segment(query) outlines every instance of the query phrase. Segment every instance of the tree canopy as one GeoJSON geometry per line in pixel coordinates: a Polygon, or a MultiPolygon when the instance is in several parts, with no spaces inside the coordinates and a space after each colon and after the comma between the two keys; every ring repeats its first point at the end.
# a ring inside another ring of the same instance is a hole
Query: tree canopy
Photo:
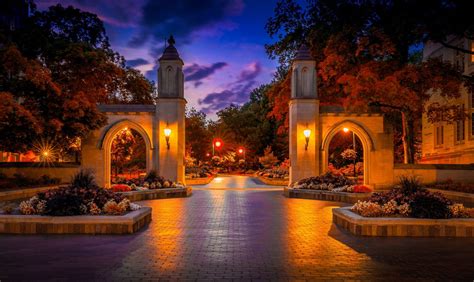
{"type": "MultiPolygon", "coordinates": [[[[404,162],[414,162],[416,138],[419,129],[417,125],[423,113],[427,113],[431,121],[452,121],[464,117],[462,110],[458,105],[431,105],[427,104],[433,94],[439,94],[449,101],[459,97],[461,88],[464,84],[472,91],[473,77],[466,76],[452,65],[437,59],[421,60],[420,50],[425,42],[432,41],[451,48],[448,39],[450,35],[473,39],[474,25],[467,11],[470,5],[470,1],[411,1],[407,0],[375,1],[325,0],[311,1],[304,7],[291,0],[278,1],[274,16],[269,19],[266,27],[268,34],[278,39],[273,43],[266,46],[270,58],[278,58],[283,70],[287,69],[298,46],[303,43],[308,43],[317,62],[318,92],[322,104],[340,104],[351,110],[363,111],[374,105],[387,113],[397,113],[400,117],[398,123],[394,123],[395,130],[399,130],[404,150],[404,162]],[[452,114],[440,114],[448,112],[452,114]]],[[[278,108],[283,108],[290,96],[289,79],[288,75],[270,90],[269,96],[278,108]]],[[[287,123],[287,112],[279,110],[272,110],[270,115],[287,123]]],[[[461,50],[469,55],[472,50],[461,50]]]]}
{"type": "MultiPolygon", "coordinates": [[[[18,29],[12,30],[7,26],[0,26],[0,101],[0,151],[23,152],[32,148],[38,139],[48,139],[66,151],[79,138],[87,136],[89,132],[105,124],[105,116],[97,108],[97,103],[153,103],[154,87],[141,73],[125,66],[125,59],[111,49],[102,21],[95,15],[75,8],[56,5],[44,11],[35,11],[18,29]]],[[[5,2],[16,2],[11,0],[5,2]]]]}

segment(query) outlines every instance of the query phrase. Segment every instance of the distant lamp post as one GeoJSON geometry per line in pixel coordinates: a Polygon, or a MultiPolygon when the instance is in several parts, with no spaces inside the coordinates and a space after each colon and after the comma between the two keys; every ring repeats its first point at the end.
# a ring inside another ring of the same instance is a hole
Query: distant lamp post
{"type": "MultiPolygon", "coordinates": [[[[356,152],[357,154],[356,148],[356,144],[355,135],[354,131],[352,131],[353,143],[353,148],[354,152],[356,152]]],[[[353,161],[354,168],[353,169],[354,177],[357,177],[356,172],[356,158],[358,157],[355,157],[353,161]]],[[[343,130],[345,133],[349,132],[349,128],[345,127],[344,126],[343,130]]]]}
{"type": "Polygon", "coordinates": [[[305,146],[305,150],[309,149],[308,148],[309,140],[311,134],[311,130],[309,129],[305,129],[303,132],[303,133],[305,137],[306,142],[305,146]]]}
{"type": "Polygon", "coordinates": [[[239,148],[238,151],[239,154],[243,155],[243,159],[245,160],[245,153],[246,153],[244,148],[239,148]]]}
{"type": "Polygon", "coordinates": [[[168,128],[165,128],[164,131],[164,133],[166,141],[167,146],[167,150],[170,150],[170,141],[169,143],[170,137],[172,130],[168,128]]]}
{"type": "Polygon", "coordinates": [[[223,144],[224,143],[220,140],[218,139],[214,140],[213,139],[212,148],[212,153],[213,157],[215,154],[215,150],[217,149],[218,151],[223,144]]]}

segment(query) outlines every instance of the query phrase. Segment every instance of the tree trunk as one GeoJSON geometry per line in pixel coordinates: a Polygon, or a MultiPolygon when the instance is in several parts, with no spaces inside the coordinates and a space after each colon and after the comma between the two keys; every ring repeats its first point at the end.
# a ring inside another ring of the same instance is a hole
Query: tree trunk
{"type": "Polygon", "coordinates": [[[404,163],[406,164],[410,164],[414,163],[414,150],[415,152],[414,145],[414,121],[412,117],[411,113],[410,113],[406,111],[401,111],[402,121],[402,137],[404,152],[404,163]]]}

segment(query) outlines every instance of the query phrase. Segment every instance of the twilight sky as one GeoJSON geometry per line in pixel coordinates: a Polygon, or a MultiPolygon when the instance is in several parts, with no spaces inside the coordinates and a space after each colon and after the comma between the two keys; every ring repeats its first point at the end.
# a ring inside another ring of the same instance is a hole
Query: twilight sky
{"type": "Polygon", "coordinates": [[[241,104],[248,100],[250,91],[261,84],[270,82],[277,63],[267,58],[263,45],[271,41],[264,29],[267,19],[272,15],[277,0],[107,0],[35,0],[40,11],[60,2],[64,7],[70,5],[97,14],[104,22],[113,49],[123,55],[127,60],[128,64],[142,71],[149,79],[156,81],[156,60],[163,51],[165,39],[171,34],[175,35],[177,49],[185,63],[184,71],[186,76],[185,93],[188,105],[201,110],[214,118],[217,111],[231,104],[241,104]]]}

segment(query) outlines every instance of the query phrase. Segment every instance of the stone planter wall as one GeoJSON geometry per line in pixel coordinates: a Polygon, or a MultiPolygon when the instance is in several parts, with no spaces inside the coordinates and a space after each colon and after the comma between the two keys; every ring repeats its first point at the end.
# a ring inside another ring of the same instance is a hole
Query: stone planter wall
{"type": "Polygon", "coordinates": [[[349,207],[333,209],[333,223],[355,235],[360,236],[400,237],[474,237],[474,219],[427,219],[405,218],[375,218],[363,217],[351,211],[349,207]]]}
{"type": "Polygon", "coordinates": [[[120,193],[131,201],[139,201],[157,199],[176,198],[183,197],[187,197],[192,195],[192,189],[190,186],[185,188],[176,188],[156,189],[144,191],[140,191],[120,192],[120,193]]]}
{"type": "Polygon", "coordinates": [[[321,190],[299,189],[287,188],[287,186],[284,190],[284,196],[291,198],[296,198],[311,199],[328,201],[332,201],[348,203],[355,203],[360,200],[362,201],[366,200],[370,197],[372,193],[359,193],[337,192],[333,192],[321,190]]]}
{"type": "Polygon", "coordinates": [[[205,185],[211,182],[215,177],[216,176],[211,176],[213,177],[199,178],[194,178],[186,179],[186,185],[205,185]]]}
{"type": "Polygon", "coordinates": [[[454,202],[463,204],[467,207],[474,207],[474,194],[460,192],[454,191],[445,190],[433,189],[428,189],[432,192],[438,192],[442,193],[445,197],[454,202]]]}
{"type": "Polygon", "coordinates": [[[289,182],[289,180],[280,179],[276,179],[268,178],[260,176],[257,176],[258,179],[262,182],[267,185],[276,186],[288,186],[289,182]]]}
{"type": "Polygon", "coordinates": [[[34,196],[38,193],[48,191],[46,190],[56,189],[60,187],[60,186],[55,185],[57,186],[50,186],[31,188],[27,188],[0,192],[0,201],[9,201],[13,200],[30,198],[34,196]]]}
{"type": "Polygon", "coordinates": [[[148,224],[151,220],[151,207],[142,207],[140,210],[133,211],[121,216],[66,216],[62,217],[56,216],[24,215],[0,215],[0,234],[131,234],[136,232],[148,224]]]}

